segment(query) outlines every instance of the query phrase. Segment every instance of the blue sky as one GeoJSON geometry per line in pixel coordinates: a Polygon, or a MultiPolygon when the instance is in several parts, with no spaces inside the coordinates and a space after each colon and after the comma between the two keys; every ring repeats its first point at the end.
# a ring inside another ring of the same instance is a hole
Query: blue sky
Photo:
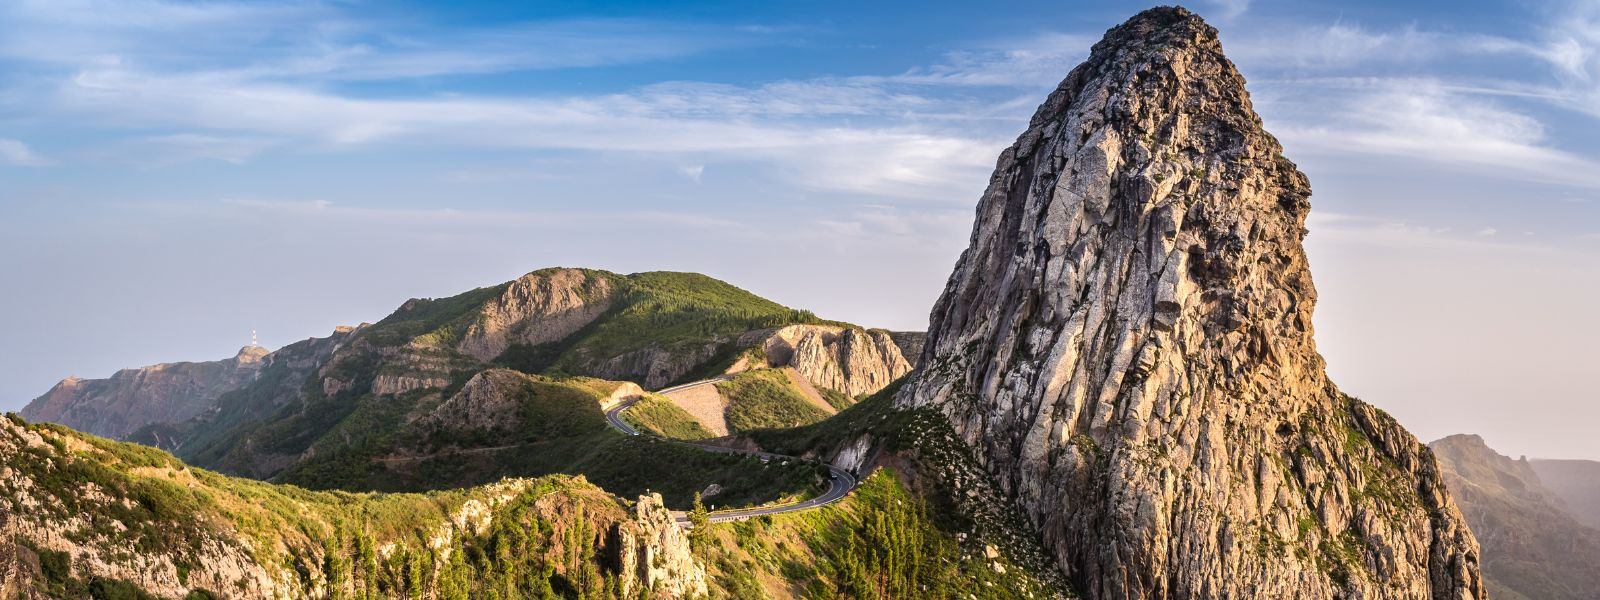
{"type": "MultiPolygon", "coordinates": [[[[999,151],[1020,132],[1034,108],[1104,31],[1147,5],[1123,2],[920,3],[529,3],[209,2],[13,0],[0,4],[0,338],[0,409],[16,409],[65,375],[106,376],[119,367],[230,356],[255,328],[270,347],[383,316],[408,297],[444,296],[550,265],[703,271],[784,303],[867,325],[919,330],[969,232],[972,208],[999,151]]],[[[1423,438],[1477,431],[1506,453],[1600,459],[1600,400],[1591,379],[1600,329],[1591,310],[1600,280],[1600,6],[1592,2],[1280,2],[1236,0],[1191,5],[1221,30],[1224,47],[1248,79],[1258,111],[1314,184],[1310,248],[1319,294],[1318,342],[1342,388],[1390,410],[1423,438]]]]}

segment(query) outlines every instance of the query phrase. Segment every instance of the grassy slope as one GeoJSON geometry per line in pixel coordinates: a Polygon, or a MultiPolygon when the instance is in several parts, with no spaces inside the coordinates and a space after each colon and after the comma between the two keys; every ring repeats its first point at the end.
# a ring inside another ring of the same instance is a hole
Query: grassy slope
{"type": "Polygon", "coordinates": [[[879,469],[846,500],[822,509],[742,522],[713,525],[699,551],[710,568],[711,581],[720,593],[732,598],[751,599],[777,597],[838,598],[1047,598],[1047,587],[1003,555],[991,561],[978,549],[964,548],[956,536],[962,530],[950,507],[930,500],[912,489],[891,469],[879,469]]]}
{"type": "Polygon", "coordinates": [[[647,272],[628,275],[622,278],[620,301],[607,313],[590,325],[564,340],[535,346],[514,346],[495,362],[527,372],[552,374],[592,372],[594,365],[611,358],[648,348],[659,348],[670,352],[699,350],[715,341],[722,345],[706,363],[718,363],[723,356],[738,353],[730,342],[733,337],[748,331],[799,323],[824,322],[808,311],[788,308],[725,282],[701,274],[672,272],[647,272]]]}
{"type": "Polygon", "coordinates": [[[811,403],[780,370],[773,369],[759,369],[740,373],[729,380],[714,384],[729,403],[725,415],[730,432],[736,433],[762,429],[795,427],[820,422],[830,416],[811,403]]]}
{"type": "Polygon", "coordinates": [[[662,437],[685,440],[697,440],[715,437],[707,430],[690,414],[659,395],[647,394],[622,414],[623,418],[637,429],[662,437]]]}
{"type": "MultiPolygon", "coordinates": [[[[194,441],[179,450],[180,455],[198,465],[253,477],[268,478],[295,467],[299,456],[366,452],[389,445],[412,416],[426,412],[484,367],[450,349],[474,321],[481,306],[504,291],[504,283],[447,298],[411,300],[387,318],[360,331],[324,370],[327,377],[348,383],[346,389],[330,395],[324,393],[321,376],[304,383],[297,398],[268,415],[253,415],[234,424],[193,431],[194,441]],[[431,364],[427,377],[445,377],[452,383],[439,394],[416,392],[395,397],[377,397],[366,392],[379,372],[399,372],[400,367],[385,359],[383,349],[405,346],[407,354],[431,364]]],[[[809,312],[792,310],[706,276],[683,273],[644,273],[626,276],[592,270],[590,276],[611,278],[621,297],[614,309],[569,339],[535,348],[515,347],[498,361],[527,372],[585,372],[585,363],[648,347],[701,346],[714,336],[729,336],[751,329],[789,323],[817,321],[809,312]]],[[[259,385],[240,391],[255,406],[281,404],[282,399],[255,397],[269,386],[259,385]]]]}
{"type": "MultiPolygon", "coordinates": [[[[594,589],[605,586],[600,551],[606,526],[627,514],[610,495],[580,480],[561,477],[513,481],[501,486],[420,494],[364,494],[314,491],[226,476],[187,466],[166,453],[144,446],[114,442],[47,424],[30,425],[11,414],[0,428],[0,464],[10,471],[0,485],[0,506],[24,523],[36,518],[43,527],[59,528],[72,545],[102,552],[95,561],[126,565],[126,552],[137,553],[145,562],[136,568],[182,581],[204,579],[196,574],[212,567],[204,558],[221,547],[240,547],[253,562],[290,581],[305,594],[330,583],[348,596],[397,597],[422,591],[449,597],[496,597],[504,589],[594,589]],[[480,534],[458,538],[446,548],[431,548],[425,541],[448,529],[449,516],[470,501],[484,501],[510,490],[511,500],[494,508],[494,526],[480,534]],[[393,543],[388,561],[374,556],[373,548],[393,543]],[[34,507],[25,513],[9,503],[26,501],[34,507]],[[45,444],[29,444],[30,435],[39,435],[45,444]]],[[[31,538],[25,532],[17,537],[22,548],[38,557],[39,570],[30,577],[36,591],[54,597],[146,597],[130,583],[86,572],[84,559],[56,549],[63,542],[31,538]]]]}
{"type": "MultiPolygon", "coordinates": [[[[1069,595],[1068,585],[1032,530],[1006,500],[941,414],[927,409],[899,410],[892,403],[903,382],[903,378],[824,421],[801,427],[751,431],[745,435],[766,451],[797,456],[828,456],[863,436],[870,437],[874,446],[882,450],[878,462],[896,465],[895,476],[917,482],[912,493],[928,506],[930,518],[944,532],[964,533],[963,552],[977,551],[987,544],[997,547],[1010,574],[1023,576],[1048,589],[1069,595]]],[[[978,592],[977,597],[990,597],[978,592]]]]}
{"type": "Polygon", "coordinates": [[[727,505],[757,504],[796,494],[811,494],[820,484],[820,474],[812,467],[769,464],[740,456],[710,453],[684,446],[627,436],[608,427],[598,405],[603,391],[592,379],[561,380],[529,376],[523,388],[510,392],[519,404],[519,420],[507,430],[493,431],[451,429],[420,421],[358,444],[319,454],[295,465],[279,476],[281,481],[319,489],[410,491],[477,485],[509,475],[580,474],[607,490],[630,497],[649,490],[661,492],[670,506],[687,507],[695,493],[715,482],[725,490],[718,500],[727,505]],[[392,456],[401,460],[377,460],[392,456]]]}
{"type": "Polygon", "coordinates": [[[849,396],[845,393],[834,390],[830,388],[818,387],[818,391],[828,403],[836,409],[841,411],[854,405],[858,400],[849,396]]]}
{"type": "Polygon", "coordinates": [[[765,450],[781,454],[800,455],[837,448],[863,434],[870,435],[877,439],[896,440],[914,416],[914,412],[893,410],[893,398],[904,382],[904,378],[891,383],[878,392],[825,420],[799,427],[779,429],[761,429],[745,433],[765,450]]]}

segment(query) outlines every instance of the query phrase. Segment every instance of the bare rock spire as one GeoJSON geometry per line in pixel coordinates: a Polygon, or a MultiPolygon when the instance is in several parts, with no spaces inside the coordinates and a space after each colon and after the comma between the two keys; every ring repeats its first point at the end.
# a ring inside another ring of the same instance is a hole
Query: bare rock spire
{"type": "Polygon", "coordinates": [[[1343,394],[1328,380],[1312,339],[1311,315],[1316,296],[1303,247],[1310,186],[1254,113],[1242,77],[1224,55],[1215,30],[1187,9],[1149,9],[1112,30],[1048,97],[1015,144],[1003,152],[978,209],[971,239],[934,310],[917,377],[896,399],[903,406],[931,406],[944,413],[1043,537],[1062,568],[1094,598],[1483,598],[1477,544],[1447,494],[1430,451],[1384,413],[1343,394]]]}

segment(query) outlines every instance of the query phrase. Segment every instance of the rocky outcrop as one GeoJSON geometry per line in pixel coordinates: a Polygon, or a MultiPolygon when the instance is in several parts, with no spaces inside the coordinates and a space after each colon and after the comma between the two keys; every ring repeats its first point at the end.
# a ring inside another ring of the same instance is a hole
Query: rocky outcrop
{"type": "Polygon", "coordinates": [[[648,389],[658,389],[669,385],[717,356],[725,347],[729,340],[721,336],[715,336],[702,343],[678,344],[671,348],[664,348],[653,346],[625,353],[590,365],[584,370],[584,374],[609,380],[635,380],[648,389]]]}
{"type": "Polygon", "coordinates": [[[913,360],[921,354],[926,341],[926,332],[921,331],[913,332],[904,332],[892,331],[887,333],[895,343],[903,356],[913,360]]]}
{"type": "Polygon", "coordinates": [[[1302,245],[1310,186],[1252,110],[1241,76],[1223,54],[1214,29],[1183,8],[1156,8],[1114,28],[1047,98],[1016,143],[1004,152],[978,206],[972,237],[933,312],[919,374],[897,395],[897,404],[940,410],[1035,528],[1063,569],[1092,598],[1482,598],[1478,546],[1448,494],[1431,452],[1384,413],[1340,393],[1327,377],[1311,336],[1315,294],[1302,245]]]}
{"type": "Polygon", "coordinates": [[[688,598],[704,596],[707,592],[705,567],[692,554],[687,536],[664,505],[660,493],[640,497],[634,508],[633,520],[617,524],[619,576],[624,597],[636,597],[641,590],[649,590],[651,597],[688,598]]]}
{"type": "Polygon", "coordinates": [[[1454,435],[1431,443],[1451,493],[1483,547],[1483,570],[1495,598],[1524,598],[1546,600],[1574,600],[1600,598],[1600,573],[1593,566],[1600,563],[1600,530],[1585,525],[1571,514],[1559,496],[1546,487],[1528,459],[1513,460],[1493,450],[1477,435],[1454,435]]]}
{"type": "Polygon", "coordinates": [[[436,408],[428,417],[432,422],[446,429],[457,430],[479,430],[489,432],[502,432],[515,429],[521,422],[519,411],[530,376],[506,369],[491,369],[476,374],[455,394],[436,408]]]}
{"type": "Polygon", "coordinates": [[[646,392],[638,385],[631,382],[604,382],[608,384],[614,384],[614,388],[609,391],[600,401],[600,406],[602,411],[608,410],[623,402],[641,397],[646,392]]]}
{"type": "Polygon", "coordinates": [[[216,361],[160,364],[139,368],[121,370],[106,379],[85,379],[70,377],[61,381],[45,394],[35,399],[19,412],[28,420],[53,422],[105,437],[120,438],[148,424],[181,421],[194,417],[213,407],[220,395],[240,388],[252,381],[270,353],[265,348],[247,345],[232,358],[216,361]]]}
{"type": "Polygon", "coordinates": [[[562,268],[535,271],[510,282],[503,293],[483,306],[476,321],[469,326],[457,349],[463,353],[483,361],[493,360],[514,344],[537,345],[562,340],[590,323],[611,308],[614,298],[615,284],[609,277],[599,272],[562,268]]]}
{"type": "MultiPolygon", "coordinates": [[[[398,395],[417,390],[424,390],[442,388],[449,385],[449,380],[443,377],[422,377],[392,373],[390,374],[380,374],[374,377],[372,388],[372,393],[376,395],[398,395]]],[[[327,379],[323,381],[325,392],[330,389],[341,392],[344,388],[344,384],[337,380],[327,379]]]]}
{"type": "MultiPolygon", "coordinates": [[[[91,471],[81,465],[93,459],[89,446],[71,436],[55,436],[53,440],[0,416],[0,555],[11,554],[19,564],[40,565],[42,555],[53,554],[76,572],[129,582],[160,597],[183,597],[193,589],[229,590],[245,597],[281,597],[295,593],[276,570],[256,563],[247,544],[237,539],[197,532],[189,542],[188,556],[163,548],[141,548],[140,553],[127,551],[140,523],[133,519],[149,515],[151,509],[131,510],[140,505],[111,488],[122,465],[91,471]],[[41,462],[53,466],[59,475],[44,480],[28,472],[41,462]],[[82,480],[85,472],[101,472],[98,481],[82,480]],[[84,454],[72,457],[62,456],[70,451],[84,454]]],[[[41,568],[14,568],[10,583],[0,576],[0,588],[37,589],[41,568]]],[[[171,478],[192,483],[189,472],[173,474],[171,478]]],[[[170,498],[150,491],[147,502],[170,498]]]]}
{"type": "Polygon", "coordinates": [[[853,397],[876,392],[911,370],[911,365],[901,353],[900,347],[887,331],[819,325],[795,325],[779,329],[764,341],[763,346],[769,367],[791,366],[815,385],[835,390],[853,397]]]}

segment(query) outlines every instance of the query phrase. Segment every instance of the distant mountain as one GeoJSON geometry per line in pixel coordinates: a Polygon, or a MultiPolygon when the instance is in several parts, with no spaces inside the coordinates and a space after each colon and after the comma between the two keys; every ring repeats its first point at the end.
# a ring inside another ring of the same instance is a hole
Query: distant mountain
{"type": "Polygon", "coordinates": [[[1592,527],[1600,528],[1600,462],[1588,460],[1568,460],[1532,459],[1528,462],[1548,489],[1562,499],[1575,517],[1592,527]]]}
{"type": "Polygon", "coordinates": [[[1496,453],[1477,435],[1454,435],[1431,443],[1449,489],[1482,546],[1483,572],[1490,585],[1491,597],[1502,600],[1593,600],[1600,595],[1600,530],[1586,525],[1573,516],[1563,499],[1545,485],[1535,463],[1525,459],[1517,460],[1496,453]]]}
{"type": "MultiPolygon", "coordinates": [[[[592,386],[572,378],[577,375],[632,382],[650,388],[742,370],[782,367],[795,375],[794,386],[845,405],[910,371],[908,356],[920,352],[920,334],[894,334],[821,319],[700,274],[659,272],[623,275],[597,270],[554,268],[535,271],[510,282],[441,299],[412,299],[384,320],[292,344],[270,354],[255,348],[230,361],[159,366],[125,373],[104,382],[64,383],[25,409],[23,415],[168,449],[194,464],[259,479],[275,479],[313,487],[373,490],[423,490],[483,483],[502,476],[581,472],[615,492],[656,489],[677,507],[712,482],[721,486],[723,504],[754,502],[814,485],[803,478],[756,473],[729,456],[701,456],[674,448],[653,450],[606,429],[592,386]],[[501,422],[474,421],[474,427],[441,427],[440,414],[466,402],[512,408],[496,413],[501,422]],[[541,419],[564,414],[559,428],[541,419]],[[114,414],[117,427],[103,427],[114,414]]],[[[741,402],[736,415],[751,424],[771,424],[772,402],[741,402]]]]}
{"type": "Polygon", "coordinates": [[[150,423],[183,421],[196,416],[212,408],[220,395],[236,390],[250,383],[271,357],[266,349],[254,346],[243,347],[233,358],[218,361],[169,363],[122,370],[105,379],[66,378],[22,409],[21,415],[30,420],[55,422],[97,435],[119,438],[150,423]]]}

